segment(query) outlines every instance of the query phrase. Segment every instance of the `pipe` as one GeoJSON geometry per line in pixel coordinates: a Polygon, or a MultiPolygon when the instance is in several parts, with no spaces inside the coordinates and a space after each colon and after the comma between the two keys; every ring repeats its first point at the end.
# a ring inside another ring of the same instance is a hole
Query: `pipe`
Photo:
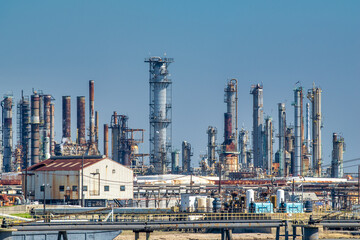
{"type": "Polygon", "coordinates": [[[40,114],[39,110],[40,104],[40,99],[39,95],[35,92],[31,97],[31,166],[40,162],[40,152],[39,154],[40,146],[40,118],[39,114],[40,114]]]}
{"type": "Polygon", "coordinates": [[[95,141],[95,119],[94,102],[94,80],[90,80],[89,83],[89,115],[90,121],[89,119],[90,127],[90,135],[89,133],[90,139],[90,144],[94,143],[95,141]]]}
{"type": "Polygon", "coordinates": [[[69,96],[64,96],[62,97],[63,103],[63,113],[62,111],[63,117],[63,133],[62,137],[64,141],[72,142],[71,141],[71,97],[69,96]]]}
{"type": "Polygon", "coordinates": [[[78,144],[82,145],[86,143],[86,135],[85,116],[85,96],[78,96],[77,99],[77,144],[78,144]]]}
{"type": "Polygon", "coordinates": [[[108,124],[104,124],[104,154],[107,158],[108,156],[108,124]]]}
{"type": "Polygon", "coordinates": [[[294,144],[294,152],[295,156],[294,163],[294,168],[292,171],[293,176],[296,176],[301,175],[301,165],[302,167],[301,160],[302,156],[301,152],[302,144],[301,137],[302,139],[301,132],[301,101],[302,103],[301,97],[302,93],[302,89],[301,87],[294,89],[294,117],[295,121],[294,132],[295,139],[294,144]]]}
{"type": "Polygon", "coordinates": [[[98,111],[95,111],[95,143],[96,147],[98,147],[98,143],[99,131],[99,118],[98,111]]]}

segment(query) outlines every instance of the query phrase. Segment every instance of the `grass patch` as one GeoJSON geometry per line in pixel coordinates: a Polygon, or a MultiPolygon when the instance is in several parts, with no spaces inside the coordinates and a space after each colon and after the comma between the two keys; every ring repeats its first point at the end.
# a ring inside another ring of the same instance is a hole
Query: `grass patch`
{"type": "Polygon", "coordinates": [[[32,217],[30,213],[15,213],[17,214],[12,214],[10,215],[24,218],[32,218],[32,217]]]}

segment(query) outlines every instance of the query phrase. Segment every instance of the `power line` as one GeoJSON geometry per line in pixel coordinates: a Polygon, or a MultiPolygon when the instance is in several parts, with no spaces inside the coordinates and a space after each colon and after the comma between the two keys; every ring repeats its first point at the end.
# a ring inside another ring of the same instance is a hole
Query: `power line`
{"type": "MultiPolygon", "coordinates": [[[[352,159],[344,161],[343,162],[343,163],[347,163],[351,162],[358,161],[360,160],[360,158],[354,158],[356,159],[352,159]]],[[[325,164],[327,165],[323,165],[323,167],[327,167],[332,165],[330,164],[325,164]]]]}

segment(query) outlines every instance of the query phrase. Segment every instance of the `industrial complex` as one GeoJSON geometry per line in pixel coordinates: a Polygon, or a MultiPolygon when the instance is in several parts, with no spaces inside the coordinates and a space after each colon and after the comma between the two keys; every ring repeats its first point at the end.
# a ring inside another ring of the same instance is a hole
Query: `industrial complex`
{"type": "MultiPolygon", "coordinates": [[[[95,80],[89,81],[87,102],[85,96],[76,96],[76,136],[72,135],[71,126],[72,96],[62,96],[62,133],[55,134],[55,108],[60,106],[51,94],[33,90],[31,96],[22,95],[18,100],[12,95],[6,94],[1,101],[2,112],[0,157],[1,163],[2,205],[23,205],[35,202],[44,207],[33,207],[33,214],[46,216],[50,213],[55,216],[66,211],[70,214],[81,215],[81,211],[94,211],[111,206],[113,215],[126,216],[130,214],[211,213],[249,214],[244,216],[258,221],[258,216],[284,221],[277,214],[303,214],[304,224],[318,223],[327,218],[311,219],[310,214],[321,213],[330,214],[356,210],[360,200],[359,176],[344,176],[343,156],[345,149],[344,135],[334,132],[331,165],[324,165],[322,159],[322,106],[321,99],[322,89],[314,84],[307,89],[298,83],[293,90],[292,104],[278,103],[274,116],[264,115],[264,101],[263,96],[266,86],[255,84],[249,87],[253,101],[252,116],[253,124],[251,130],[238,126],[238,79],[224,80],[225,89],[219,89],[219,95],[224,93],[224,113],[217,113],[224,116],[223,126],[209,126],[198,133],[203,135],[208,152],[195,161],[190,139],[181,139],[182,145],[177,148],[172,144],[172,111],[172,81],[170,77],[170,66],[175,59],[157,56],[144,59],[149,66],[149,128],[130,128],[131,117],[114,111],[104,126],[99,126],[99,113],[95,107],[95,80]],[[145,130],[149,137],[149,150],[143,148],[145,130]],[[294,124],[288,124],[287,115],[294,115],[294,124]],[[224,133],[223,137],[217,134],[222,127],[224,133]],[[84,123],[88,117],[89,127],[84,123]],[[89,110],[86,117],[86,102],[89,110]],[[99,142],[101,133],[103,142],[99,142]],[[17,139],[13,138],[15,130],[17,139]]],[[[237,227],[221,227],[223,239],[231,239],[231,230],[237,227]]],[[[318,230],[306,229],[304,235],[315,236],[318,230]]],[[[241,214],[230,220],[245,221],[241,214]]],[[[280,228],[283,224],[273,225],[260,225],[280,228]]],[[[195,215],[197,220],[207,215],[195,215]]]]}

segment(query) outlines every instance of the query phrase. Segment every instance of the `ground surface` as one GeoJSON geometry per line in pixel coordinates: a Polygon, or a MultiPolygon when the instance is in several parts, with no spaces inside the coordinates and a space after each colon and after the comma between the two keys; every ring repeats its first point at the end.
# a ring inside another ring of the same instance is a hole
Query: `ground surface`
{"type": "MultiPolygon", "coordinates": [[[[175,232],[153,232],[150,236],[150,240],[220,240],[221,238],[220,234],[200,233],[191,233],[179,232],[173,231],[175,232]]],[[[275,235],[271,234],[257,233],[245,233],[241,234],[233,234],[233,240],[266,240],[275,239],[275,235]]],[[[320,239],[359,239],[359,236],[353,236],[348,234],[338,233],[330,231],[320,233],[320,239]]],[[[133,231],[124,231],[122,234],[115,238],[115,240],[128,240],[135,239],[133,231]]],[[[145,240],[145,233],[140,233],[140,240],[145,240]]]]}

